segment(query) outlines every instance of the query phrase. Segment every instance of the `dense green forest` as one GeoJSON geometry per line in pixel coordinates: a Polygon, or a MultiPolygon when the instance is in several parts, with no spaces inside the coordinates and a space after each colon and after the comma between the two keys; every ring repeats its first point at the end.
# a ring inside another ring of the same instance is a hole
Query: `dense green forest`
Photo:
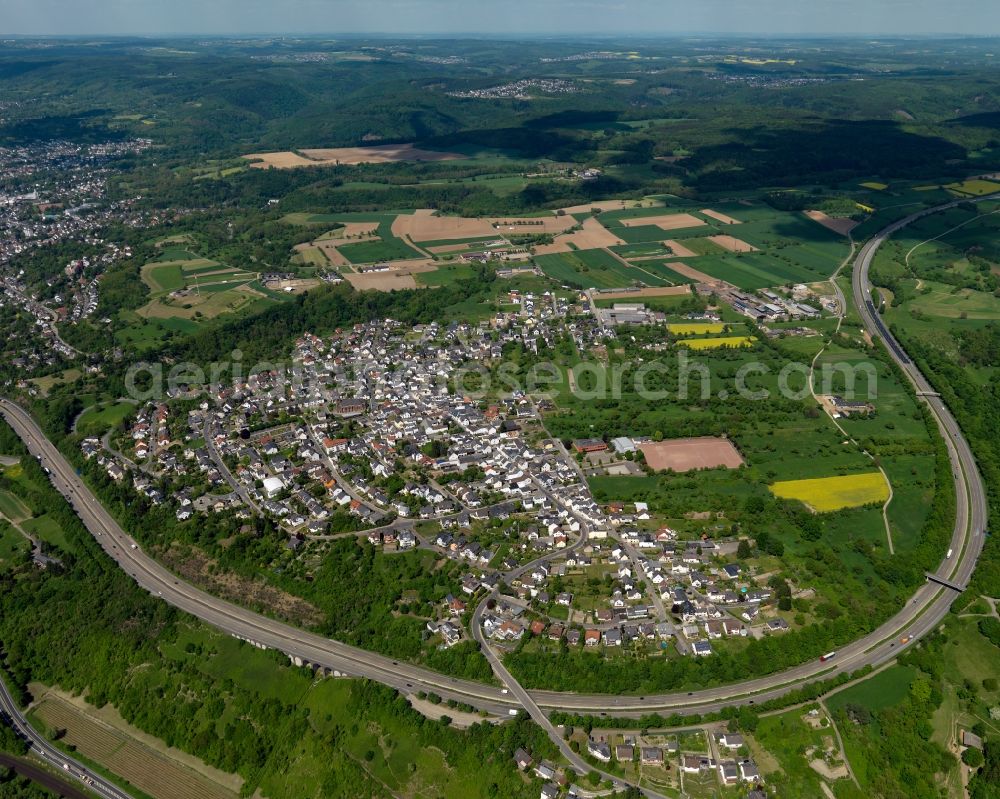
{"type": "MultiPolygon", "coordinates": [[[[0,80],[11,99],[36,101],[30,114],[13,114],[0,129],[0,140],[16,144],[48,137],[93,142],[129,135],[146,135],[162,146],[156,160],[171,166],[271,149],[352,145],[365,141],[416,141],[442,149],[503,152],[530,159],[645,166],[645,174],[676,174],[674,164],[649,158],[695,153],[682,168],[692,186],[704,188],[836,180],[846,175],[904,175],[952,169],[973,153],[997,147],[996,111],[987,43],[959,40],[941,42],[942,64],[928,73],[925,54],[910,51],[905,42],[883,43],[877,64],[863,43],[829,41],[819,50],[795,41],[741,42],[722,40],[647,42],[602,41],[603,58],[586,58],[587,44],[571,42],[428,41],[387,47],[385,40],[343,42],[325,58],[314,56],[332,48],[322,38],[257,42],[124,40],[97,45],[67,40],[52,42],[40,53],[27,42],[7,42],[0,52],[0,80]],[[562,80],[573,88],[565,93],[528,92],[520,97],[477,99],[457,95],[514,81],[562,80]],[[748,46],[774,57],[751,64],[742,60],[748,46]],[[76,89],[71,95],[50,90],[71,83],[76,89]]],[[[212,180],[187,190],[213,192],[212,180]]],[[[271,181],[303,180],[273,175],[271,181]]],[[[160,202],[171,196],[158,187],[160,202]]]]}
{"type": "Polygon", "coordinates": [[[0,768],[0,799],[53,799],[56,795],[25,778],[8,769],[0,768]]]}

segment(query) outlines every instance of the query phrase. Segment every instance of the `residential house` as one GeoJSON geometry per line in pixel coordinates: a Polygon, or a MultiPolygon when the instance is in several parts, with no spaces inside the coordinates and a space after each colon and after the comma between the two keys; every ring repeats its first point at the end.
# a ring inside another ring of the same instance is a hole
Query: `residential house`
{"type": "Polygon", "coordinates": [[[606,763],[611,761],[611,750],[609,744],[603,741],[597,741],[592,738],[588,740],[587,749],[588,753],[593,757],[598,760],[606,763]]]}

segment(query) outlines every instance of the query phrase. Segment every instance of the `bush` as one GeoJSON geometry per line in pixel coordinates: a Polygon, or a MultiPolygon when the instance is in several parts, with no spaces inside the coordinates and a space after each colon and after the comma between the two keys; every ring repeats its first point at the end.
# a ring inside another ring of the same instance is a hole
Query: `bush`
{"type": "Polygon", "coordinates": [[[983,765],[984,761],[983,753],[978,748],[970,747],[964,750],[962,754],[962,762],[972,768],[978,768],[983,765]]]}
{"type": "Polygon", "coordinates": [[[990,640],[995,645],[1000,647],[1000,620],[994,617],[990,617],[979,620],[978,627],[980,633],[990,640]]]}

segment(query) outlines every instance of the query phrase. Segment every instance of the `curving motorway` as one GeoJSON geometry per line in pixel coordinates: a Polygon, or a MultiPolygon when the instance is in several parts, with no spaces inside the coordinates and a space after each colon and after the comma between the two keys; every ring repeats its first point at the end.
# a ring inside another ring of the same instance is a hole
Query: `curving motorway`
{"type": "MultiPolygon", "coordinates": [[[[50,473],[55,487],[66,497],[104,549],[141,587],[221,630],[336,672],[375,680],[407,693],[425,690],[499,714],[523,707],[523,702],[500,688],[453,678],[334,641],[269,618],[220,599],[182,581],[139,549],[76,475],[71,466],[22,407],[0,399],[0,411],[50,473]]],[[[636,697],[530,690],[529,699],[542,709],[594,714],[637,715],[653,712],[706,712],[729,705],[759,702],[780,696],[817,678],[827,678],[891,660],[903,645],[900,636],[908,636],[907,643],[931,631],[949,610],[955,591],[931,581],[922,586],[899,612],[873,632],[839,650],[835,659],[826,663],[815,661],[763,678],[691,692],[636,697]]],[[[951,413],[866,304],[869,288],[868,272],[876,251],[895,231],[928,214],[954,206],[957,202],[918,212],[887,227],[862,248],[854,261],[853,292],[864,326],[874,336],[887,337],[888,352],[913,383],[935,417],[947,444],[956,487],[957,510],[951,548],[954,556],[941,562],[936,576],[964,587],[970,577],[982,548],[987,515],[985,490],[968,444],[951,413]]]]}

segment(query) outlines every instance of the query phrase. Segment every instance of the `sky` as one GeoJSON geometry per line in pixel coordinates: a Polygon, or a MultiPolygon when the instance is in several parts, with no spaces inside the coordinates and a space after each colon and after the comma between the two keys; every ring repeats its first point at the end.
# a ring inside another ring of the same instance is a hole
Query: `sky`
{"type": "Polygon", "coordinates": [[[731,34],[852,34],[857,35],[1000,34],[1000,0],[0,0],[0,35],[149,34],[218,34],[339,33],[516,35],[521,34],[639,34],[656,37],[696,32],[731,34]]]}

